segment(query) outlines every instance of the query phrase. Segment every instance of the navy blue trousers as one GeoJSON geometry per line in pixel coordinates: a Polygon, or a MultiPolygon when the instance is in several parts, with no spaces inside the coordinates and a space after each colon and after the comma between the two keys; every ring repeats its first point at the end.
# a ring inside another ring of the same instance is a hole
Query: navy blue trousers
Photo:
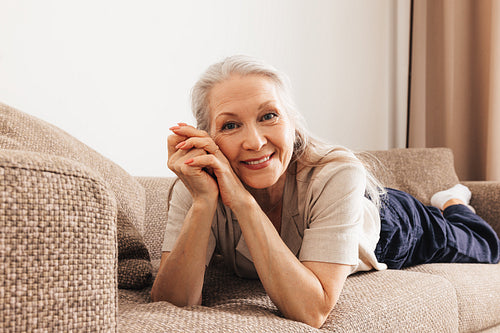
{"type": "Polygon", "coordinates": [[[430,206],[426,206],[407,193],[398,190],[387,188],[387,195],[382,198],[382,206],[380,211],[381,223],[381,230],[380,239],[374,252],[379,262],[387,264],[389,268],[396,269],[427,263],[498,263],[500,259],[500,242],[498,236],[490,225],[464,205],[451,205],[442,212],[437,208],[430,206]]]}

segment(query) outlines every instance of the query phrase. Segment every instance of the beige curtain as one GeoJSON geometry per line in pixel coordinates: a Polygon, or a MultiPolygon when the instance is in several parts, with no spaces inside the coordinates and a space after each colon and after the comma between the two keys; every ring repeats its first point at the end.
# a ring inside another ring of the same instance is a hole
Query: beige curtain
{"type": "Polygon", "coordinates": [[[500,0],[414,0],[411,89],[409,140],[409,147],[450,147],[454,153],[457,172],[461,180],[500,180],[500,0]]]}

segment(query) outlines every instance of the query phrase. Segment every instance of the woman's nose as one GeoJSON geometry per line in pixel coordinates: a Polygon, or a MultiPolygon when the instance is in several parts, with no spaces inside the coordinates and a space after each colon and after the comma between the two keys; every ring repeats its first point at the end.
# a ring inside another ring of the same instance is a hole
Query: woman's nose
{"type": "Polygon", "coordinates": [[[254,150],[259,151],[267,142],[267,140],[264,134],[260,132],[258,128],[253,127],[251,128],[247,128],[244,139],[243,144],[243,148],[247,150],[254,150]]]}

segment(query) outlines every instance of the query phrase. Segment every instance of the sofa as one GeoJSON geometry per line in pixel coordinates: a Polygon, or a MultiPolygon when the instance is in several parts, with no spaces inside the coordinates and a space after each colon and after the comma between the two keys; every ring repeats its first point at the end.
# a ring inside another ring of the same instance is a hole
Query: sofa
{"type": "MultiPolygon", "coordinates": [[[[238,278],[226,267],[219,256],[215,255],[207,269],[201,306],[177,307],[167,302],[150,302],[151,285],[158,267],[172,186],[177,180],[173,177],[133,177],[111,161],[56,127],[0,102],[0,298],[0,332],[68,332],[75,331],[100,332],[372,332],[500,332],[500,264],[428,264],[401,270],[374,271],[358,273],[348,277],[339,301],[323,326],[319,329],[284,318],[268,297],[259,281],[238,278]]],[[[387,186],[407,191],[427,204],[432,194],[460,182],[454,170],[452,151],[446,148],[413,148],[360,153],[359,157],[371,165],[377,177],[387,186]]],[[[463,182],[473,193],[471,206],[500,233],[500,182],[463,182]]]]}

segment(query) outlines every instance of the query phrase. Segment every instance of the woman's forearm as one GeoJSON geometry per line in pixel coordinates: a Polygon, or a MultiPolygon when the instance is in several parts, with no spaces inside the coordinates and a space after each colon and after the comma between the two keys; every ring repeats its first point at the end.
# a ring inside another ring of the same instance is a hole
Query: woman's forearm
{"type": "Polygon", "coordinates": [[[239,207],[233,209],[239,221],[244,238],[252,256],[253,261],[261,281],[271,299],[279,309],[287,318],[303,322],[313,326],[318,327],[322,325],[338,299],[349,268],[341,267],[339,273],[339,278],[335,280],[335,288],[326,288],[312,270],[298,260],[282,240],[272,223],[262,211],[256,202],[248,200],[239,207]]]}
{"type": "Polygon", "coordinates": [[[198,202],[195,201],[187,214],[179,236],[171,252],[163,254],[158,274],[153,285],[151,294],[153,301],[168,301],[178,306],[195,305],[201,303],[201,297],[204,279],[208,242],[211,230],[211,225],[216,207],[216,202],[210,202],[206,201],[198,202]]]}

